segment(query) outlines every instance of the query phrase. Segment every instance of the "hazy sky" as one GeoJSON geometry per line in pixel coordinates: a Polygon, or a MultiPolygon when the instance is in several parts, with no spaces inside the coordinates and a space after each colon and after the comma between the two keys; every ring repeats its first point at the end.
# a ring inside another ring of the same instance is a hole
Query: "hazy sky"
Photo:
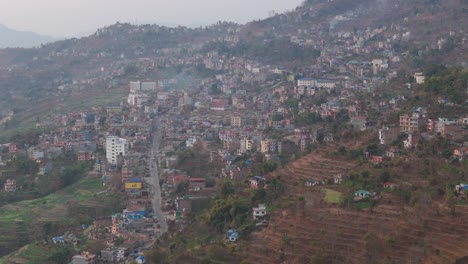
{"type": "Polygon", "coordinates": [[[100,27],[113,24],[118,21],[122,22],[143,23],[157,23],[189,25],[196,25],[210,23],[221,20],[243,23],[253,20],[267,17],[269,11],[281,12],[294,9],[304,0],[0,0],[0,23],[12,28],[21,30],[32,31],[57,37],[73,36],[78,34],[91,33],[96,29],[100,27]]]}

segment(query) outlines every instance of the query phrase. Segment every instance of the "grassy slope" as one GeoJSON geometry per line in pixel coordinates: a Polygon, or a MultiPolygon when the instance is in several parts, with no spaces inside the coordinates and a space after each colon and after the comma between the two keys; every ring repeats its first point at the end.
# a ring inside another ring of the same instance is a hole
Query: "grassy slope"
{"type": "MultiPolygon", "coordinates": [[[[95,201],[105,201],[109,196],[106,192],[99,179],[88,177],[71,186],[68,187],[58,192],[42,198],[20,202],[4,206],[0,208],[0,247],[11,246],[11,243],[17,239],[17,235],[9,229],[13,228],[17,222],[24,222],[28,227],[38,226],[42,227],[44,223],[50,222],[62,225],[78,226],[80,224],[74,215],[70,215],[67,210],[67,202],[76,202],[81,205],[86,206],[95,206],[95,201]]],[[[39,254],[37,256],[31,252],[32,249],[26,251],[22,250],[0,259],[0,263],[8,263],[9,257],[31,259],[31,254],[33,258],[43,256],[39,254]]],[[[26,262],[30,264],[35,262],[26,262]]]]}
{"type": "Polygon", "coordinates": [[[325,198],[324,198],[326,202],[330,203],[334,203],[336,204],[340,203],[342,196],[343,195],[339,192],[329,189],[324,189],[325,193],[325,198]]]}
{"type": "Polygon", "coordinates": [[[16,252],[2,259],[0,259],[0,263],[25,263],[30,264],[49,263],[45,260],[47,259],[55,254],[60,252],[64,248],[61,246],[47,245],[37,244],[39,243],[34,243],[26,246],[22,248],[16,252]]]}

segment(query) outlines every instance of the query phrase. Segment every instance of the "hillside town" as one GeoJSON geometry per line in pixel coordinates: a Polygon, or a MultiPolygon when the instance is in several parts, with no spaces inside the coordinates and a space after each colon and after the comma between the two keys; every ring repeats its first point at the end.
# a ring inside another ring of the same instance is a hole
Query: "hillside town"
{"type": "MultiPolygon", "coordinates": [[[[92,177],[99,177],[109,191],[125,191],[125,207],[122,212],[97,219],[84,231],[90,239],[106,239],[106,248],[100,251],[100,256],[87,252],[73,257],[73,263],[92,263],[96,261],[118,263],[131,259],[144,264],[144,252],[150,248],[162,233],[167,231],[167,223],[180,225],[191,211],[192,200],[214,197],[216,193],[216,178],[225,178],[237,181],[249,181],[252,188],[257,189],[268,181],[266,177],[255,175],[255,158],[260,152],[267,162],[279,167],[288,162],[291,155],[308,152],[317,144],[333,142],[333,134],[329,127],[318,122],[313,126],[302,125],[296,120],[287,117],[289,112],[305,113],[325,122],[332,122],[337,119],[345,120],[357,131],[372,130],[378,140],[374,142],[384,147],[381,155],[366,154],[370,163],[378,164],[393,159],[406,159],[421,139],[429,140],[437,135],[456,141],[465,137],[468,117],[459,116],[452,119],[431,117],[424,107],[419,107],[399,116],[399,120],[393,123],[373,120],[366,114],[368,108],[391,114],[399,112],[401,103],[406,99],[402,97],[368,104],[365,111],[356,95],[361,88],[347,85],[345,80],[330,76],[326,79],[304,78],[270,69],[256,72],[247,67],[236,71],[273,80],[260,93],[247,89],[236,88],[250,85],[250,80],[246,81],[231,79],[231,73],[217,75],[215,79],[205,79],[194,85],[202,87],[199,93],[193,93],[189,89],[179,92],[167,87],[164,82],[149,81],[145,82],[133,81],[129,83],[128,96],[118,104],[54,116],[35,125],[58,124],[58,128],[40,136],[36,145],[27,145],[14,142],[7,145],[7,154],[1,155],[4,166],[16,155],[24,153],[39,166],[37,176],[48,175],[54,166],[53,158],[70,151],[74,153],[78,161],[93,163],[92,177]],[[184,149],[201,149],[210,150],[209,162],[215,169],[212,174],[201,177],[192,177],[193,171],[182,171],[177,166],[179,152],[184,149]],[[297,99],[320,97],[325,98],[320,105],[309,107],[297,99]],[[152,204],[155,188],[160,188],[161,202],[157,205],[152,204]],[[158,149],[153,150],[153,143],[160,140],[158,149]],[[155,207],[164,212],[158,217],[155,212],[155,207]],[[184,183],[188,183],[186,189],[180,191],[184,183]],[[152,173],[155,166],[159,171],[152,173]],[[400,140],[397,145],[391,143],[400,140]]],[[[327,175],[322,179],[305,179],[305,186],[321,185],[330,180],[339,185],[346,175],[327,175]]],[[[466,146],[453,147],[451,157],[461,162],[468,154],[466,146]]],[[[24,191],[22,186],[16,186],[15,179],[7,179],[4,184],[4,192],[24,191]]],[[[51,239],[54,244],[77,242],[62,235],[51,239]]],[[[253,219],[266,214],[264,205],[252,209],[253,219]]],[[[238,240],[238,233],[231,229],[227,235],[228,242],[238,240]]],[[[355,198],[371,196],[370,191],[356,190],[355,198]]],[[[468,184],[457,185],[457,191],[462,191],[468,184]]],[[[393,188],[396,184],[387,182],[384,188],[393,188]]],[[[262,217],[257,222],[267,224],[262,217]]],[[[421,73],[415,73],[416,81],[421,73]]]]}
{"type": "MultiPolygon", "coordinates": [[[[5,92],[0,124],[7,130],[17,125],[17,115],[25,115],[37,133],[23,136],[16,135],[0,146],[1,194],[5,198],[1,205],[48,195],[62,188],[71,188],[85,179],[97,180],[99,191],[89,194],[91,200],[112,199],[110,211],[93,209],[87,218],[80,218],[80,224],[52,231],[53,221],[35,233],[36,243],[58,248],[74,247],[71,263],[155,263],[147,257],[160,247],[175,255],[183,239],[193,234],[192,223],[200,221],[215,229],[202,245],[220,244],[234,252],[247,241],[254,241],[248,252],[249,263],[264,263],[253,251],[257,251],[271,263],[290,263],[304,263],[292,245],[300,248],[307,240],[318,253],[321,248],[299,235],[297,221],[309,221],[315,237],[325,237],[334,243],[336,238],[364,240],[345,228],[332,233],[314,225],[331,216],[347,216],[339,206],[355,210],[367,220],[385,214],[385,221],[428,209],[426,199],[441,207],[435,211],[442,216],[447,209],[454,218],[468,201],[468,180],[465,172],[468,155],[468,134],[466,57],[460,61],[460,68],[424,64],[422,59],[433,54],[449,54],[452,50],[467,51],[467,32],[460,30],[443,31],[422,45],[411,30],[412,16],[373,27],[337,30],[336,25],[357,16],[351,13],[327,25],[306,22],[306,13],[312,17],[316,11],[306,6],[255,24],[240,25],[223,22],[204,28],[189,29],[184,27],[168,28],[155,25],[135,26],[121,23],[101,29],[88,38],[68,40],[47,45],[34,53],[33,59],[0,68],[0,84],[11,87],[5,92]],[[25,93],[8,85],[19,79],[29,80],[59,69],[57,61],[66,61],[63,71],[57,71],[53,79],[43,78],[23,87],[43,87],[25,93]],[[54,110],[42,115],[29,112],[16,105],[35,97],[42,103],[52,105],[54,110]],[[241,42],[247,47],[260,45],[266,57],[248,55],[254,48],[239,47],[241,42]],[[269,255],[260,247],[261,243],[280,249],[269,255]],[[111,99],[94,104],[100,92],[111,99]],[[67,110],[67,97],[78,105],[67,110]],[[306,217],[306,208],[321,218],[306,217]],[[408,173],[418,168],[419,180],[408,173]],[[325,213],[321,211],[326,205],[333,209],[325,213]],[[147,45],[132,45],[139,39],[147,45]],[[117,44],[103,45],[98,39],[117,44]],[[173,46],[161,43],[162,36],[173,46]],[[187,35],[192,41],[178,41],[187,35]],[[329,32],[324,32],[324,26],[332,26],[329,32]],[[432,188],[426,193],[419,188],[432,188]],[[261,29],[249,32],[255,26],[261,29]]],[[[455,260],[468,254],[460,248],[455,254],[443,244],[430,249],[435,260],[455,260]]],[[[397,234],[390,233],[381,252],[402,250],[395,243],[397,234]]],[[[432,228],[441,234],[448,232],[455,237],[459,229],[445,230],[433,224],[432,228]]],[[[67,200],[68,214],[78,213],[80,207],[67,200]]],[[[377,237],[356,227],[371,241],[377,237]]],[[[327,262],[319,258],[315,263],[338,263],[345,258],[327,262]]],[[[333,255],[333,246],[322,253],[333,255]]],[[[396,252],[393,261],[401,260],[396,252]]]]}

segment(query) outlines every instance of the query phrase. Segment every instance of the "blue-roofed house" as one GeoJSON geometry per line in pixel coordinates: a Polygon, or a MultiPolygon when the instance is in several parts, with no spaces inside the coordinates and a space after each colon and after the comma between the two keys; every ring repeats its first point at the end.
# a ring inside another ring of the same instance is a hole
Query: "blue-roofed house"
{"type": "Polygon", "coordinates": [[[237,161],[239,157],[234,155],[226,155],[223,157],[223,161],[227,164],[225,165],[229,166],[237,161]]]}
{"type": "Polygon", "coordinates": [[[63,236],[60,236],[52,238],[53,243],[56,244],[64,244],[65,242],[65,237],[63,236]]]}
{"type": "Polygon", "coordinates": [[[137,256],[139,257],[135,258],[136,263],[141,264],[142,264],[146,263],[145,258],[144,256],[137,256]]]}
{"type": "Polygon", "coordinates": [[[226,240],[230,242],[236,242],[238,240],[239,236],[239,235],[236,229],[229,229],[227,232],[226,236],[226,240]]]}
{"type": "Polygon", "coordinates": [[[460,184],[455,186],[456,191],[459,193],[466,193],[464,192],[468,191],[468,184],[466,183],[462,183],[460,184]]]}
{"type": "Polygon", "coordinates": [[[125,218],[132,219],[141,219],[145,217],[149,214],[149,212],[145,210],[146,211],[130,211],[124,212],[125,218]]]}
{"type": "Polygon", "coordinates": [[[357,197],[370,197],[370,192],[366,190],[359,190],[355,192],[354,196],[357,197]]]}

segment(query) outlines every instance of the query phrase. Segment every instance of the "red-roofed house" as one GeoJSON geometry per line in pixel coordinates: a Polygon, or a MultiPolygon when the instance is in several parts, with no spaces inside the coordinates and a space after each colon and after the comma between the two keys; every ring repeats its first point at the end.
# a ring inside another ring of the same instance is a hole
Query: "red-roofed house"
{"type": "Polygon", "coordinates": [[[461,161],[463,161],[463,158],[468,155],[468,148],[462,148],[464,147],[455,149],[453,155],[461,161]]]}
{"type": "Polygon", "coordinates": [[[197,191],[202,189],[205,188],[206,184],[206,179],[204,178],[190,178],[189,181],[189,189],[197,191]]]}
{"type": "Polygon", "coordinates": [[[179,185],[179,184],[183,182],[187,182],[189,181],[189,177],[185,175],[174,175],[172,178],[173,183],[173,187],[174,185],[175,187],[179,185]]]}
{"type": "Polygon", "coordinates": [[[211,110],[220,111],[225,111],[228,107],[228,100],[224,99],[217,99],[219,100],[215,100],[211,103],[210,108],[211,110]]]}
{"type": "Polygon", "coordinates": [[[379,164],[383,162],[384,160],[385,159],[381,156],[372,156],[372,158],[371,158],[373,163],[379,164]]]}

